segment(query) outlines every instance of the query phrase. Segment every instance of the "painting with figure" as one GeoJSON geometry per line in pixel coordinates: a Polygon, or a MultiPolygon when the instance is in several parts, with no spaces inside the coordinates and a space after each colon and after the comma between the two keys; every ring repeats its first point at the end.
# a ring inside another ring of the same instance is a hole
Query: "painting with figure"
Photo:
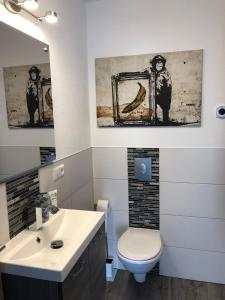
{"type": "Polygon", "coordinates": [[[203,50],[192,50],[188,51],[184,51],[119,57],[97,58],[95,62],[96,72],[96,93],[97,115],[97,122],[99,127],[145,126],[183,126],[188,127],[201,125],[202,82],[203,50]]]}
{"type": "Polygon", "coordinates": [[[6,104],[7,106],[8,124],[9,128],[50,128],[54,127],[53,112],[53,105],[52,100],[51,87],[50,64],[48,63],[41,64],[20,66],[3,68],[5,91],[6,104]]]}

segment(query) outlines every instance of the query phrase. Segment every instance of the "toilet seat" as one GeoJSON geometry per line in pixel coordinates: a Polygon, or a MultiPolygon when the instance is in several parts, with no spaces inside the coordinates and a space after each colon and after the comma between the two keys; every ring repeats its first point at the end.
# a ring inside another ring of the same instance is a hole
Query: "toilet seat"
{"type": "Polygon", "coordinates": [[[121,236],[118,242],[118,253],[128,260],[141,261],[139,262],[153,259],[158,256],[161,251],[162,243],[161,245],[160,231],[156,230],[141,228],[135,228],[129,227],[125,233],[121,236]]]}

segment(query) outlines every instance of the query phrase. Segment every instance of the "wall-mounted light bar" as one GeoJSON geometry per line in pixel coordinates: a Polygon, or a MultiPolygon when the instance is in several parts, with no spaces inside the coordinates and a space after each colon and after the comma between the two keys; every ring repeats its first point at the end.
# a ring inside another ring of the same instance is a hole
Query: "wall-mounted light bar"
{"type": "Polygon", "coordinates": [[[39,5],[38,0],[25,0],[21,1],[19,0],[4,0],[4,5],[6,9],[12,13],[17,14],[21,12],[21,11],[25,11],[26,13],[30,15],[37,20],[41,21],[45,20],[48,23],[53,24],[57,22],[58,21],[58,17],[56,12],[52,11],[47,11],[44,16],[39,17],[33,14],[30,10],[34,10],[37,9],[39,5]]]}

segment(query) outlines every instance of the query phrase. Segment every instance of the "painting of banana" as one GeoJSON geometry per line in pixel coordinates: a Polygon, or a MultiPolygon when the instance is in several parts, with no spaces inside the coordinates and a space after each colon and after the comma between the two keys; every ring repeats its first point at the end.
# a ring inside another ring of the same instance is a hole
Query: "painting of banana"
{"type": "Polygon", "coordinates": [[[97,121],[98,127],[127,127],[142,126],[197,127],[201,125],[202,88],[203,54],[203,49],[198,50],[192,50],[158,53],[125,56],[96,58],[95,62],[96,78],[96,91],[97,121]]]}

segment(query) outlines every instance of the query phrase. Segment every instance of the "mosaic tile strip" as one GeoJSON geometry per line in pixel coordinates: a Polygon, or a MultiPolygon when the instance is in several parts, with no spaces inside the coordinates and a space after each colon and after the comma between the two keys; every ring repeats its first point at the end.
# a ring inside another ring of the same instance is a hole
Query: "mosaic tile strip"
{"type": "MultiPolygon", "coordinates": [[[[129,205],[129,226],[134,227],[155,229],[159,229],[160,222],[159,217],[159,148],[128,148],[128,183],[129,205]],[[151,157],[152,161],[152,180],[148,182],[142,181],[135,179],[134,172],[134,162],[135,158],[145,158],[151,157]]],[[[159,264],[157,264],[155,268],[150,272],[155,274],[159,274],[159,264]]]]}
{"type": "Polygon", "coordinates": [[[24,175],[16,178],[6,183],[7,199],[8,212],[9,222],[10,238],[12,238],[26,228],[35,221],[35,211],[32,205],[32,201],[39,193],[39,183],[38,170],[35,170],[24,175]]]}
{"type": "Polygon", "coordinates": [[[159,229],[159,149],[150,149],[128,148],[128,180],[129,202],[129,225],[132,227],[140,227],[154,229],[159,229]],[[146,182],[135,179],[134,172],[134,162],[135,158],[143,158],[147,157],[152,157],[152,181],[146,182]]]}
{"type": "Polygon", "coordinates": [[[43,165],[48,162],[54,160],[55,160],[56,156],[56,151],[55,147],[40,147],[40,151],[41,165],[43,165]]]}

